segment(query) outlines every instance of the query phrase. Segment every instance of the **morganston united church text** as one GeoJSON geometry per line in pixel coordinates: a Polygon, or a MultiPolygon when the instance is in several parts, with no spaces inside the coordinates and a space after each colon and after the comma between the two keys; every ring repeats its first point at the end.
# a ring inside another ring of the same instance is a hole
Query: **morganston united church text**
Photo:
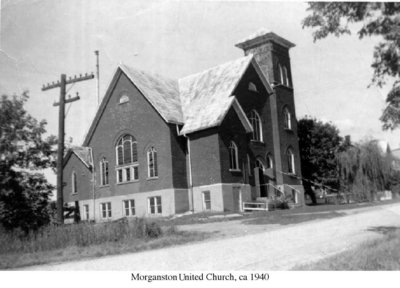
{"type": "Polygon", "coordinates": [[[149,282],[158,281],[238,281],[236,280],[243,281],[251,280],[249,281],[260,280],[269,280],[269,273],[251,273],[248,275],[235,275],[231,273],[217,274],[219,273],[203,273],[195,274],[189,273],[167,274],[160,274],[148,275],[137,273],[131,273],[131,281],[145,281],[149,282]]]}

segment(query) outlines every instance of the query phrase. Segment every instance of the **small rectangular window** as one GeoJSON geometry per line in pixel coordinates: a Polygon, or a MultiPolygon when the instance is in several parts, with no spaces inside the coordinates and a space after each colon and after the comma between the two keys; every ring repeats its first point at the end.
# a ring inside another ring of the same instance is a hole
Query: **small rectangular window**
{"type": "Polygon", "coordinates": [[[112,217],[111,206],[111,202],[105,202],[107,203],[102,203],[100,204],[101,210],[101,215],[103,219],[107,219],[112,217]]]}
{"type": "Polygon", "coordinates": [[[126,200],[125,199],[124,204],[125,216],[127,217],[136,215],[135,214],[135,201],[133,200],[126,200]]]}
{"type": "Polygon", "coordinates": [[[83,208],[84,206],[84,210],[85,220],[89,220],[89,205],[84,205],[83,208]]]}
{"type": "Polygon", "coordinates": [[[131,171],[130,167],[126,168],[125,167],[126,177],[126,181],[131,181],[131,171]]]}
{"type": "Polygon", "coordinates": [[[204,191],[202,192],[203,198],[203,210],[211,210],[211,202],[210,191],[204,191]]]}
{"type": "Polygon", "coordinates": [[[148,198],[148,203],[149,209],[148,209],[150,214],[162,214],[162,205],[161,196],[155,196],[157,197],[152,197],[148,198]]]}

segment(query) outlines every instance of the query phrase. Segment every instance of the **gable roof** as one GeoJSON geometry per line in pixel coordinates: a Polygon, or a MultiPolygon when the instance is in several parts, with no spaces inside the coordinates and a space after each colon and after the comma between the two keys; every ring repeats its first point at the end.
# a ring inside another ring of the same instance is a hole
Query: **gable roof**
{"type": "Polygon", "coordinates": [[[178,81],[165,78],[159,75],[146,72],[129,67],[121,63],[120,67],[127,76],[147,99],[156,110],[167,123],[183,124],[183,120],[182,109],[179,96],[178,81]]]}
{"type": "Polygon", "coordinates": [[[123,64],[118,67],[96,114],[83,143],[83,146],[87,146],[96,128],[98,122],[106,106],[119,77],[120,73],[124,73],[166,122],[183,125],[180,134],[183,135],[213,127],[219,126],[222,122],[229,109],[233,106],[241,121],[245,128],[248,132],[252,131],[252,127],[248,125],[249,122],[240,105],[232,94],[239,82],[250,65],[254,67],[256,72],[269,93],[274,93],[265,76],[251,53],[250,55],[209,69],[199,73],[188,76],[177,81],[165,78],[161,76],[138,70],[123,64]]]}
{"type": "Polygon", "coordinates": [[[91,149],[88,147],[83,147],[75,146],[71,148],[70,148],[67,153],[64,159],[64,166],[72,155],[73,154],[75,154],[78,158],[86,167],[90,169],[93,165],[93,160],[91,154],[91,149]]]}

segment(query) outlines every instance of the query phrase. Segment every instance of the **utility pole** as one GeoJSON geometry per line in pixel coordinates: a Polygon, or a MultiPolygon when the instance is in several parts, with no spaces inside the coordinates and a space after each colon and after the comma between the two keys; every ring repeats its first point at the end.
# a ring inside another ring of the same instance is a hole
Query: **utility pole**
{"type": "Polygon", "coordinates": [[[94,52],[96,56],[96,81],[97,81],[96,85],[97,89],[96,88],[97,96],[97,107],[100,103],[100,82],[99,75],[100,77],[99,68],[99,52],[98,50],[94,51],[94,52]]]}
{"type": "Polygon", "coordinates": [[[75,76],[75,78],[69,77],[68,81],[65,74],[61,74],[60,80],[55,83],[53,81],[51,84],[43,85],[42,90],[43,91],[49,90],[55,88],[60,88],[60,99],[58,103],[54,103],[53,106],[59,106],[59,121],[57,161],[57,219],[60,225],[64,223],[63,194],[63,169],[64,147],[64,140],[65,132],[64,134],[65,122],[65,104],[79,100],[80,98],[78,94],[72,98],[65,99],[66,93],[66,85],[81,81],[89,80],[94,78],[94,74],[87,74],[87,72],[84,76],[80,75],[79,77],[75,76]]]}

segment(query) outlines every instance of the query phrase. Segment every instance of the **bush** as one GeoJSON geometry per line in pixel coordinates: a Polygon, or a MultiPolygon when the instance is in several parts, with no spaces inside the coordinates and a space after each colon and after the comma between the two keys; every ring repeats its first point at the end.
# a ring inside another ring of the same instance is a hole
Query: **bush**
{"type": "Polygon", "coordinates": [[[155,222],[151,222],[153,223],[147,223],[145,224],[146,236],[150,238],[157,238],[162,235],[162,231],[160,226],[155,222]]]}

